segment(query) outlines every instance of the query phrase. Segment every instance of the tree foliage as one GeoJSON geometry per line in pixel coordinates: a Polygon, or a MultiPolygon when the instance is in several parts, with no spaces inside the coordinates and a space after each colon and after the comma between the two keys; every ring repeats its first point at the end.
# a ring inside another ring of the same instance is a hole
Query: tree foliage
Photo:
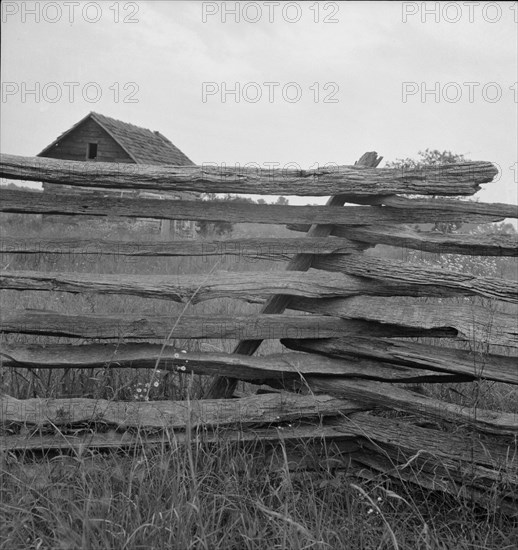
{"type": "MultiPolygon", "coordinates": [[[[198,221],[196,224],[196,231],[201,237],[222,236],[227,236],[232,234],[234,225],[232,222],[221,220],[216,222],[202,221],[198,221]]],[[[264,205],[268,203],[262,198],[259,198],[256,202],[252,198],[228,194],[219,197],[216,193],[206,193],[202,195],[202,200],[216,202],[232,202],[264,205]]],[[[275,203],[277,205],[285,205],[289,204],[288,199],[280,195],[275,203]]]]}
{"type": "MultiPolygon", "coordinates": [[[[427,167],[434,167],[468,161],[463,154],[457,154],[447,150],[441,151],[434,149],[432,150],[427,148],[425,151],[419,151],[417,159],[408,158],[402,159],[396,159],[396,161],[386,163],[386,168],[415,169],[423,169],[427,167]]],[[[460,222],[451,221],[453,222],[435,222],[433,230],[446,234],[458,231],[463,224],[460,222]]]]}
{"type": "Polygon", "coordinates": [[[289,203],[288,199],[285,198],[287,197],[281,196],[280,195],[275,203],[277,205],[288,205],[289,203]]]}
{"type": "MultiPolygon", "coordinates": [[[[196,232],[203,237],[230,235],[232,233],[234,224],[231,222],[223,220],[213,222],[207,221],[198,221],[196,224],[196,232]]],[[[222,197],[218,197],[216,193],[207,193],[203,195],[202,200],[214,202],[229,202],[254,203],[253,199],[246,197],[242,197],[234,195],[228,194],[222,197]]]]}
{"type": "Polygon", "coordinates": [[[417,159],[408,158],[404,159],[396,159],[396,161],[386,163],[386,168],[397,168],[418,169],[430,166],[439,166],[447,164],[453,164],[468,161],[463,154],[457,154],[444,150],[442,152],[436,149],[432,150],[427,148],[425,151],[419,151],[417,159]]]}

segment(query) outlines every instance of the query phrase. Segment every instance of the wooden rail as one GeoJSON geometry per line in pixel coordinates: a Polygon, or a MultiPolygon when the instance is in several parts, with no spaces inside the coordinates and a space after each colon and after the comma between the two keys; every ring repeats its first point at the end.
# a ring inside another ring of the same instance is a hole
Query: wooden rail
{"type": "MultiPolygon", "coordinates": [[[[94,344],[75,346],[56,344],[22,346],[13,344],[5,344],[2,350],[2,360],[5,367],[49,369],[74,368],[153,368],[157,366],[162,370],[208,375],[222,374],[228,377],[259,383],[264,380],[280,379],[284,381],[290,380],[300,380],[301,376],[311,375],[340,376],[406,383],[443,382],[454,382],[471,381],[477,377],[477,371],[467,369],[461,358],[451,368],[435,371],[425,369],[422,364],[417,368],[400,365],[394,366],[388,361],[334,359],[301,353],[287,353],[256,357],[236,354],[214,353],[185,353],[173,348],[162,350],[162,346],[157,344],[124,344],[120,345],[94,344]],[[454,376],[457,371],[462,374],[454,376]]],[[[496,373],[491,369],[483,374],[489,378],[516,382],[509,368],[502,373],[496,373]]]]}
{"type": "Polygon", "coordinates": [[[309,298],[328,298],[363,295],[378,296],[481,296],[518,304],[518,282],[470,275],[436,269],[426,269],[393,262],[387,262],[373,258],[365,258],[357,263],[349,263],[343,258],[335,258],[329,263],[322,259],[315,260],[314,267],[341,273],[253,272],[240,273],[230,272],[217,272],[207,281],[205,276],[195,275],[168,276],[164,275],[128,275],[39,272],[34,271],[0,272],[0,288],[16,290],[56,291],[75,293],[88,292],[103,294],[133,295],[142,297],[165,299],[181,303],[189,301],[194,304],[220,298],[233,298],[257,302],[258,298],[273,294],[279,294],[309,298]],[[383,269],[386,264],[395,266],[392,272],[383,269]]]}
{"type": "Polygon", "coordinates": [[[518,328],[515,314],[501,312],[494,309],[469,303],[452,304],[445,301],[441,303],[407,303],[398,298],[361,296],[349,298],[317,299],[294,298],[290,301],[289,309],[304,311],[319,314],[335,315],[344,319],[367,322],[364,333],[373,336],[379,336],[372,330],[377,324],[399,330],[399,337],[414,337],[417,331],[435,331],[438,335],[443,329],[446,335],[471,344],[484,343],[518,349],[518,328]]]}
{"type": "Polygon", "coordinates": [[[92,256],[113,255],[135,257],[179,257],[192,256],[196,257],[223,256],[227,255],[248,258],[256,262],[261,259],[272,260],[288,260],[295,254],[312,254],[349,253],[362,249],[361,245],[347,239],[337,238],[251,238],[220,240],[154,241],[147,242],[139,240],[127,241],[118,241],[87,239],[72,239],[68,238],[54,239],[15,238],[3,237],[0,240],[0,254],[50,254],[92,256]]]}
{"type": "MultiPolygon", "coordinates": [[[[130,341],[136,339],[187,339],[249,339],[318,338],[339,337],[345,333],[361,335],[367,332],[373,336],[384,337],[413,337],[460,338],[470,342],[470,334],[461,332],[460,327],[469,332],[470,326],[459,321],[453,326],[445,326],[444,320],[438,320],[436,325],[429,328],[393,323],[340,318],[327,315],[302,316],[286,314],[282,316],[263,314],[242,316],[215,315],[211,316],[185,314],[173,321],[171,316],[127,314],[109,315],[90,314],[76,315],[64,314],[48,310],[20,309],[0,314],[0,332],[7,334],[16,333],[55,337],[130,341]]],[[[507,323],[507,332],[487,331],[490,343],[510,347],[518,347],[517,336],[514,332],[514,316],[502,316],[503,322],[507,323]]],[[[482,323],[481,330],[488,329],[482,323]]],[[[302,306],[308,310],[310,306],[302,306]]]]}
{"type": "Polygon", "coordinates": [[[353,336],[335,339],[286,339],[281,342],[290,349],[320,354],[331,357],[352,360],[356,358],[365,358],[394,364],[400,367],[404,365],[417,368],[423,368],[465,375],[469,377],[493,380],[513,384],[518,384],[518,371],[517,358],[459,349],[441,347],[400,340],[353,336]]]}
{"type": "Polygon", "coordinates": [[[273,194],[311,196],[345,195],[372,196],[405,193],[429,195],[471,195],[480,189],[480,185],[491,181],[498,172],[497,167],[488,162],[465,162],[422,169],[377,169],[360,166],[333,166],[309,170],[270,169],[236,167],[192,166],[152,166],[118,163],[96,163],[25,157],[4,154],[0,156],[0,177],[18,180],[26,180],[86,187],[175,191],[210,192],[232,193],[273,194]]]}
{"type": "Polygon", "coordinates": [[[343,237],[369,244],[382,244],[442,254],[455,254],[485,256],[518,256],[518,237],[510,235],[499,235],[441,234],[436,232],[424,231],[418,232],[409,228],[394,226],[385,226],[351,227],[345,228],[336,226],[331,235],[343,237]]]}
{"type": "Polygon", "coordinates": [[[2,190],[2,201],[0,205],[0,212],[27,214],[47,214],[67,216],[84,216],[144,218],[159,219],[213,221],[226,221],[235,223],[290,224],[316,223],[352,226],[364,225],[402,223],[431,223],[436,221],[449,222],[456,221],[479,224],[502,221],[506,216],[507,209],[484,213],[478,209],[457,211],[420,207],[405,209],[386,206],[316,206],[264,205],[235,202],[221,202],[120,198],[111,196],[81,195],[74,194],[61,195],[31,191],[11,190],[2,190]]]}

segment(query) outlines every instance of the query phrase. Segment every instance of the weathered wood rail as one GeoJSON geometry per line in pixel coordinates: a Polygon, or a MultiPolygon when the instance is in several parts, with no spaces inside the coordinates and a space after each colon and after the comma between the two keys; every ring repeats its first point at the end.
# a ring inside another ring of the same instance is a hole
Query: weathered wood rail
{"type": "Polygon", "coordinates": [[[390,169],[378,170],[360,165],[350,166],[333,166],[307,170],[269,169],[239,167],[189,166],[149,166],[137,164],[60,161],[44,158],[20,157],[12,155],[1,155],[0,177],[19,180],[28,180],[85,187],[104,188],[205,192],[237,193],[298,195],[303,196],[353,195],[360,197],[404,193],[431,195],[471,195],[480,189],[480,185],[492,181],[499,171],[491,162],[467,162],[420,169],[390,169]]]}
{"type": "Polygon", "coordinates": [[[361,296],[361,297],[326,299],[310,299],[298,298],[291,301],[288,308],[319,314],[325,313],[345,319],[365,322],[366,333],[372,336],[378,336],[374,332],[378,326],[378,333],[382,327],[399,332],[390,336],[408,337],[421,336],[441,337],[441,332],[444,337],[453,337],[468,343],[480,342],[512,348],[518,349],[518,328],[515,315],[497,311],[472,304],[424,303],[404,303],[398,298],[388,298],[361,296]]]}
{"type": "Polygon", "coordinates": [[[239,316],[216,315],[210,316],[184,314],[176,321],[172,329],[170,316],[129,314],[107,315],[86,314],[82,315],[73,315],[45,310],[28,309],[0,312],[0,332],[12,333],[79,338],[113,340],[151,339],[178,338],[205,339],[263,339],[335,337],[345,333],[349,336],[367,334],[373,337],[393,337],[407,338],[416,337],[453,338],[468,343],[477,341],[508,348],[518,354],[518,328],[515,315],[490,310],[476,305],[422,304],[406,304],[396,299],[364,296],[355,298],[317,299],[298,299],[290,301],[287,308],[315,313],[311,316],[285,314],[281,316],[268,314],[239,316]]]}
{"type": "Polygon", "coordinates": [[[217,272],[207,281],[204,275],[157,276],[66,273],[51,272],[47,273],[21,271],[0,273],[0,284],[3,289],[46,291],[53,290],[73,293],[90,292],[105,294],[133,295],[142,297],[168,299],[180,303],[196,303],[221,298],[234,298],[253,301],[262,296],[281,293],[286,295],[310,298],[326,298],[363,295],[378,296],[481,296],[518,304],[518,282],[473,276],[460,273],[421,268],[394,262],[395,268],[393,274],[384,270],[384,266],[392,263],[369,258],[366,266],[345,263],[342,258],[336,257],[331,264],[321,259],[316,260],[313,267],[347,273],[343,275],[334,273],[260,272],[235,273],[231,272],[217,272]]]}
{"type": "Polygon", "coordinates": [[[78,369],[92,373],[141,369],[167,371],[171,377],[194,374],[214,377],[205,399],[186,401],[132,401],[40,396],[24,399],[1,395],[1,423],[6,434],[0,443],[2,450],[132,447],[170,442],[171,430],[179,441],[188,441],[187,430],[202,429],[208,441],[332,441],[346,458],[343,463],[361,475],[383,475],[484,503],[488,491],[498,491],[501,508],[510,514],[516,510],[518,487],[518,417],[516,412],[484,408],[474,399],[447,402],[415,388],[420,383],[502,383],[512,392],[518,384],[518,281],[428,267],[376,257],[363,252],[379,243],[447,255],[518,257],[518,242],[515,235],[439,233],[407,226],[439,222],[489,223],[518,217],[516,205],[486,204],[446,197],[470,196],[495,177],[497,169],[489,162],[467,162],[416,170],[383,169],[376,153],[366,153],[355,165],[303,170],[279,170],[207,166],[175,167],[72,162],[4,155],[0,156],[0,177],[57,184],[65,193],[2,189],[0,212],[20,214],[168,219],[273,224],[287,224],[292,230],[309,232],[304,237],[182,241],[96,240],[91,238],[51,237],[36,234],[0,236],[0,287],[6,296],[27,295],[24,305],[3,307],[0,316],[0,368],[27,374],[78,369]],[[12,270],[11,259],[23,256],[152,258],[240,256],[247,261],[268,260],[287,262],[285,271],[259,271],[250,262],[249,271],[154,275],[12,270]],[[59,311],[51,300],[56,293],[142,297],[192,305],[217,299],[236,299],[262,305],[259,314],[183,314],[176,316],[117,311],[109,313],[59,311]],[[104,189],[332,196],[325,206],[288,206],[103,196],[104,189]],[[177,340],[237,340],[233,353],[185,351],[172,344],[177,340]],[[269,389],[267,393],[232,398],[239,380],[269,389]],[[263,340],[278,340],[284,347],[283,353],[254,355],[263,340]],[[67,187],[89,187],[93,192],[86,195],[66,194],[67,187]],[[399,417],[388,419],[375,413],[379,410],[397,410],[399,417]],[[430,344],[409,339],[422,337],[439,339],[430,344]]]}
{"type": "Polygon", "coordinates": [[[99,241],[91,239],[32,239],[3,237],[0,242],[0,254],[16,253],[21,254],[56,254],[60,255],[75,254],[83,256],[93,256],[110,255],[137,257],[218,256],[226,255],[248,257],[255,259],[282,260],[289,260],[292,255],[301,253],[312,254],[351,253],[362,248],[360,244],[347,239],[333,238],[253,238],[226,240],[183,241],[158,241],[145,242],[136,240],[132,241],[99,241]]]}
{"type": "MultiPolygon", "coordinates": [[[[118,345],[92,344],[72,347],[68,345],[42,345],[20,346],[5,344],[2,353],[4,367],[15,366],[29,368],[103,368],[108,358],[120,368],[153,368],[156,364],[162,370],[187,371],[197,374],[210,375],[221,374],[257,383],[278,378],[298,380],[301,375],[317,374],[342,376],[413,383],[441,381],[468,381],[474,379],[474,375],[468,372],[464,377],[462,358],[445,372],[427,370],[422,367],[415,369],[402,365],[392,366],[387,362],[363,360],[340,360],[324,357],[316,358],[306,354],[293,353],[271,354],[266,358],[234,354],[216,353],[210,354],[180,353],[176,350],[164,349],[159,344],[130,344],[118,345]],[[461,376],[454,376],[448,374],[461,371],[461,376]]],[[[493,374],[498,380],[517,382],[512,373],[505,372],[493,374]]]]}
{"type": "Polygon", "coordinates": [[[407,209],[388,206],[373,206],[369,208],[362,206],[300,206],[262,205],[242,203],[148,199],[141,199],[109,197],[101,197],[86,195],[59,195],[34,191],[4,190],[0,212],[31,214],[50,214],[55,215],[147,218],[181,220],[218,221],[223,220],[235,223],[293,224],[310,222],[314,223],[350,226],[367,226],[380,223],[388,224],[397,223],[421,223],[461,221],[468,223],[485,223],[501,221],[514,212],[507,208],[486,213],[479,211],[479,205],[471,211],[450,209],[442,211],[438,208],[426,208],[424,202],[407,209]]]}
{"type": "Polygon", "coordinates": [[[417,232],[411,229],[394,226],[371,227],[353,227],[345,229],[336,226],[331,235],[340,236],[364,243],[374,244],[381,244],[404,247],[425,252],[458,254],[484,256],[518,256],[518,242],[516,237],[505,235],[481,235],[457,234],[439,234],[428,231],[417,232]]]}

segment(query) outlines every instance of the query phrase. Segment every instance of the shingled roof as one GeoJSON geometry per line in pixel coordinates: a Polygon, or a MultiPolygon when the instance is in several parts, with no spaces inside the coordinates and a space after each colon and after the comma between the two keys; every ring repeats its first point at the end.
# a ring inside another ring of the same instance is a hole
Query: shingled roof
{"type": "Polygon", "coordinates": [[[116,141],[137,164],[158,164],[191,165],[195,164],[170,141],[158,131],[153,131],[97,113],[91,112],[72,127],[61,135],[37,156],[42,155],[69,133],[90,118],[98,124],[116,141]]]}

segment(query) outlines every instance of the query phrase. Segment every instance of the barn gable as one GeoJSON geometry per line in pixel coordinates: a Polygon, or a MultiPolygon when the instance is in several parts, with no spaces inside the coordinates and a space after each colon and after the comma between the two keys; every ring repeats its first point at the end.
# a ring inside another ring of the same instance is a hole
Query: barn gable
{"type": "Polygon", "coordinates": [[[115,139],[94,120],[89,116],[79,122],[60,136],[51,144],[42,151],[38,156],[58,159],[80,161],[90,160],[100,162],[110,162],[135,163],[134,159],[127,153],[115,139]],[[89,158],[89,152],[90,144],[95,144],[96,149],[94,158],[89,158]]]}
{"type": "Polygon", "coordinates": [[[160,132],[149,130],[96,113],[91,112],[59,137],[42,151],[37,156],[82,161],[89,160],[101,162],[123,162],[145,164],[194,165],[192,161],[160,132]]]}

